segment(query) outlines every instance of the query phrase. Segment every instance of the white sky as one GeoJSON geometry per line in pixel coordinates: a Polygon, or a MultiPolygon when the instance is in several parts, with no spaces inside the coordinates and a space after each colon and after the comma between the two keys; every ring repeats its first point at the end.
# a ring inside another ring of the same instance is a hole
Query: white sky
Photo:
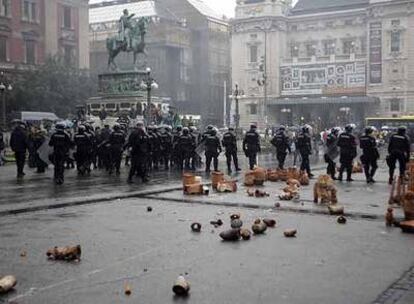
{"type": "Polygon", "coordinates": [[[221,15],[225,15],[228,17],[234,17],[234,11],[236,4],[236,0],[204,0],[205,3],[209,6],[215,11],[221,15]]]}

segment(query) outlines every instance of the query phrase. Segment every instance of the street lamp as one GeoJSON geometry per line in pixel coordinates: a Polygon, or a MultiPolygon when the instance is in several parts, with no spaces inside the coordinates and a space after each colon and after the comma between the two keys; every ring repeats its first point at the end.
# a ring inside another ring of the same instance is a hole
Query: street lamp
{"type": "Polygon", "coordinates": [[[0,72],[0,89],[2,96],[2,125],[3,129],[6,129],[7,124],[6,113],[6,93],[12,91],[13,89],[12,85],[10,83],[5,76],[4,72],[0,72]]]}
{"type": "Polygon", "coordinates": [[[243,90],[240,90],[238,85],[236,82],[235,87],[235,89],[232,96],[231,94],[229,97],[235,100],[236,106],[236,113],[234,116],[235,121],[236,125],[236,131],[237,133],[240,128],[240,119],[239,102],[239,98],[242,97],[242,98],[245,97],[244,92],[243,90]]]}
{"type": "Polygon", "coordinates": [[[148,66],[146,69],[146,78],[141,81],[140,88],[147,91],[147,103],[148,111],[147,113],[148,117],[146,118],[147,122],[146,120],[147,125],[153,122],[152,110],[151,91],[154,89],[158,89],[158,85],[155,80],[151,76],[151,70],[148,66]]]}
{"type": "Polygon", "coordinates": [[[260,81],[259,79],[258,84],[259,86],[263,86],[264,92],[264,97],[263,102],[261,106],[261,120],[262,118],[264,122],[265,120],[265,115],[267,103],[267,83],[268,85],[267,77],[268,79],[267,70],[267,29],[271,26],[267,23],[266,23],[262,26],[264,27],[258,26],[254,27],[254,29],[258,30],[264,33],[264,49],[263,64],[263,68],[262,72],[263,72],[262,78],[264,78],[260,81]]]}

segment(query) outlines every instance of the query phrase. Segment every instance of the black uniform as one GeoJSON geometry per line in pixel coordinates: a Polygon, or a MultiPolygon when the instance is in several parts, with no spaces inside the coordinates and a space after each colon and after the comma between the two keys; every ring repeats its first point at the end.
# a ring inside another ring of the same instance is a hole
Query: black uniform
{"type": "Polygon", "coordinates": [[[347,180],[352,182],[352,175],[353,161],[357,154],[357,145],[355,136],[349,132],[345,132],[338,136],[338,146],[340,149],[340,161],[341,165],[340,167],[338,180],[342,180],[343,176],[343,173],[346,169],[347,175],[347,180]]]}
{"type": "Polygon", "coordinates": [[[101,130],[101,132],[99,138],[99,144],[97,143],[96,138],[94,134],[90,133],[91,136],[91,140],[98,156],[99,161],[97,162],[99,163],[101,168],[105,168],[108,172],[110,170],[111,162],[110,158],[111,154],[109,140],[111,133],[111,129],[108,128],[110,127],[106,127],[101,130]],[[96,144],[93,143],[96,142],[96,144]]]}
{"type": "Polygon", "coordinates": [[[172,149],[172,137],[171,135],[167,130],[159,135],[160,140],[161,144],[161,159],[164,165],[166,170],[168,170],[171,157],[172,149]]]}
{"type": "Polygon", "coordinates": [[[131,153],[131,166],[128,178],[128,182],[132,182],[132,178],[136,173],[140,176],[143,182],[148,181],[148,170],[147,166],[148,162],[148,156],[150,151],[150,147],[149,138],[145,130],[141,129],[137,129],[130,134],[128,142],[128,146],[132,148],[131,153]]]}
{"type": "Polygon", "coordinates": [[[10,142],[11,149],[12,149],[15,154],[16,163],[17,167],[17,175],[18,177],[22,177],[25,175],[23,171],[24,169],[25,162],[26,156],[26,152],[28,148],[28,140],[26,132],[22,127],[18,126],[13,131],[11,135],[10,142]]]}
{"type": "Polygon", "coordinates": [[[78,132],[74,137],[74,142],[76,146],[76,156],[75,158],[78,172],[83,175],[87,172],[90,167],[90,159],[91,161],[90,155],[92,148],[92,144],[91,137],[87,134],[83,132],[78,132]]]}
{"type": "Polygon", "coordinates": [[[260,136],[255,129],[250,129],[245,135],[243,142],[243,150],[247,158],[248,157],[249,158],[249,162],[250,170],[253,170],[255,165],[256,165],[256,161],[257,153],[261,151],[260,142],[260,136]]]}
{"type": "Polygon", "coordinates": [[[228,171],[232,172],[231,171],[231,162],[233,158],[234,165],[236,170],[240,170],[239,167],[238,163],[237,148],[237,140],[236,135],[231,131],[229,131],[223,134],[222,146],[226,149],[225,153],[227,164],[228,171]]]}
{"type": "Polygon", "coordinates": [[[376,139],[372,136],[365,134],[359,138],[360,144],[360,148],[362,149],[363,153],[361,157],[361,161],[364,167],[364,170],[367,182],[374,182],[373,178],[378,167],[377,162],[379,157],[379,153],[377,147],[376,139]]]}
{"type": "Polygon", "coordinates": [[[336,135],[332,133],[327,136],[326,143],[326,151],[324,155],[324,159],[327,164],[328,162],[327,170],[327,174],[331,176],[333,178],[331,179],[336,179],[335,175],[336,171],[336,164],[334,160],[336,159],[339,153],[337,143],[338,139],[337,135],[336,135]]]}
{"type": "Polygon", "coordinates": [[[161,149],[161,142],[158,134],[153,130],[152,130],[148,132],[148,133],[150,144],[150,152],[149,167],[158,170],[159,161],[161,149]]]}
{"type": "Polygon", "coordinates": [[[284,165],[287,154],[287,152],[291,153],[291,151],[289,139],[286,135],[284,131],[280,131],[272,138],[271,143],[276,149],[276,152],[279,165],[279,168],[282,169],[284,168],[284,165]]]}
{"type": "Polygon", "coordinates": [[[302,133],[298,135],[296,143],[296,147],[301,155],[302,161],[300,169],[302,171],[306,171],[309,176],[312,176],[310,168],[310,162],[309,157],[312,153],[312,146],[311,142],[312,142],[310,135],[307,133],[302,133]]]}
{"type": "Polygon", "coordinates": [[[194,144],[193,137],[188,133],[183,133],[177,138],[176,147],[178,163],[178,167],[181,169],[185,168],[186,169],[190,169],[190,162],[191,154],[194,148],[194,144]]]}
{"type": "Polygon", "coordinates": [[[120,167],[122,158],[123,148],[123,147],[125,143],[125,135],[122,131],[118,130],[112,132],[109,139],[110,147],[111,160],[111,164],[109,173],[112,174],[114,168],[115,168],[116,174],[120,174],[120,167]]]}
{"type": "Polygon", "coordinates": [[[389,166],[389,170],[390,182],[393,178],[396,165],[397,160],[399,165],[400,176],[404,176],[406,168],[406,164],[409,159],[410,153],[410,143],[409,138],[404,134],[401,133],[397,134],[393,134],[390,138],[388,149],[389,154],[387,158],[387,162],[389,166]]]}
{"type": "Polygon", "coordinates": [[[39,129],[37,132],[35,132],[32,138],[33,149],[35,150],[34,159],[35,157],[35,164],[37,168],[37,173],[44,173],[46,168],[47,168],[47,164],[39,157],[38,150],[41,147],[45,140],[45,136],[43,134],[39,129]]]}
{"type": "Polygon", "coordinates": [[[57,130],[57,132],[52,135],[49,142],[49,146],[53,147],[54,151],[53,152],[52,159],[54,166],[54,179],[57,184],[63,184],[64,180],[64,163],[70,148],[72,144],[70,137],[67,133],[62,130],[57,130]]]}
{"type": "Polygon", "coordinates": [[[211,133],[205,136],[205,146],[206,168],[205,172],[210,172],[211,161],[213,160],[214,171],[218,171],[218,157],[222,150],[219,137],[214,133],[211,133]]]}

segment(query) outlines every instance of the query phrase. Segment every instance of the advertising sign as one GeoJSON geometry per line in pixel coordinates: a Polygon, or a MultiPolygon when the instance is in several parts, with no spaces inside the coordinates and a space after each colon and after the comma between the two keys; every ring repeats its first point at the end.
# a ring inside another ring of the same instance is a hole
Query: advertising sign
{"type": "Polygon", "coordinates": [[[381,22],[374,22],[370,23],[369,36],[369,63],[370,69],[369,76],[371,84],[378,84],[382,82],[382,26],[381,22]]]}

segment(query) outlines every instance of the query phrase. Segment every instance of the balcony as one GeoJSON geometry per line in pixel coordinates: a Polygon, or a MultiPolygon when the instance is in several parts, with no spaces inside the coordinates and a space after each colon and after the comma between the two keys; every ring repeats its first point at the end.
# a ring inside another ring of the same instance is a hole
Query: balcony
{"type": "Polygon", "coordinates": [[[350,61],[363,60],[367,60],[367,54],[360,54],[350,53],[352,54],[336,55],[330,55],[306,57],[298,57],[282,58],[282,64],[280,65],[302,64],[320,63],[343,62],[350,61]]]}

